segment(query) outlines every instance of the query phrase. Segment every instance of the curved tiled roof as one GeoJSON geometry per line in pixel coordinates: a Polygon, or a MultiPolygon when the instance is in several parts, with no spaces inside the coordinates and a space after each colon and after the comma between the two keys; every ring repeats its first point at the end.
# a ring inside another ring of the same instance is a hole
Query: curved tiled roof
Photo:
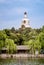
{"type": "Polygon", "coordinates": [[[30,48],[26,45],[19,45],[18,47],[17,45],[17,50],[29,50],[30,48]]]}

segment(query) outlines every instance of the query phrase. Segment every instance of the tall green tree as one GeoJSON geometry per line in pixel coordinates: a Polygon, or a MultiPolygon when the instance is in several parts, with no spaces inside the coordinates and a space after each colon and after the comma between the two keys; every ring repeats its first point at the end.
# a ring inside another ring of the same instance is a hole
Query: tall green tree
{"type": "Polygon", "coordinates": [[[0,40],[5,40],[7,36],[4,32],[3,34],[3,31],[0,31],[0,40]]]}
{"type": "Polygon", "coordinates": [[[41,46],[44,51],[44,33],[42,31],[39,35],[39,41],[41,42],[41,46]]]}
{"type": "Polygon", "coordinates": [[[16,44],[13,43],[15,42],[11,39],[6,39],[5,42],[5,47],[8,49],[7,52],[10,53],[16,52],[16,44]]]}

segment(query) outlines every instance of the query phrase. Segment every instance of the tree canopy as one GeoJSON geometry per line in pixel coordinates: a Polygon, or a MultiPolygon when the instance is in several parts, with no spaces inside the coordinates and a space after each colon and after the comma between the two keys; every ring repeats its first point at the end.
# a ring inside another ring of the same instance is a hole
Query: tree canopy
{"type": "Polygon", "coordinates": [[[31,48],[32,46],[34,53],[36,49],[40,52],[41,49],[44,50],[44,26],[42,26],[42,28],[37,29],[27,28],[21,29],[23,28],[16,29],[13,27],[10,29],[8,29],[0,30],[0,49],[4,48],[2,47],[7,47],[8,48],[8,52],[11,53],[13,53],[13,50],[15,52],[17,44],[18,45],[28,45],[30,47],[31,45],[31,48]]]}

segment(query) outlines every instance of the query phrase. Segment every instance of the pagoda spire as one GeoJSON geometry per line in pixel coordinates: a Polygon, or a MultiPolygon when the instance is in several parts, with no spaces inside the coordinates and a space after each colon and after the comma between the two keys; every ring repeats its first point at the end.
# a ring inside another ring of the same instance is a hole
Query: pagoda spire
{"type": "Polygon", "coordinates": [[[24,12],[24,18],[27,18],[27,12],[24,12]]]}

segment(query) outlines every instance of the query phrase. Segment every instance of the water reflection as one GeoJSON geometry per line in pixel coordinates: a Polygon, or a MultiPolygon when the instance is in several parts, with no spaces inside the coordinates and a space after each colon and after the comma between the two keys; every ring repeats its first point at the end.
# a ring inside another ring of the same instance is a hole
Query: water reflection
{"type": "Polygon", "coordinates": [[[7,60],[0,59],[0,65],[44,65],[44,59],[5,59],[7,60]]]}

